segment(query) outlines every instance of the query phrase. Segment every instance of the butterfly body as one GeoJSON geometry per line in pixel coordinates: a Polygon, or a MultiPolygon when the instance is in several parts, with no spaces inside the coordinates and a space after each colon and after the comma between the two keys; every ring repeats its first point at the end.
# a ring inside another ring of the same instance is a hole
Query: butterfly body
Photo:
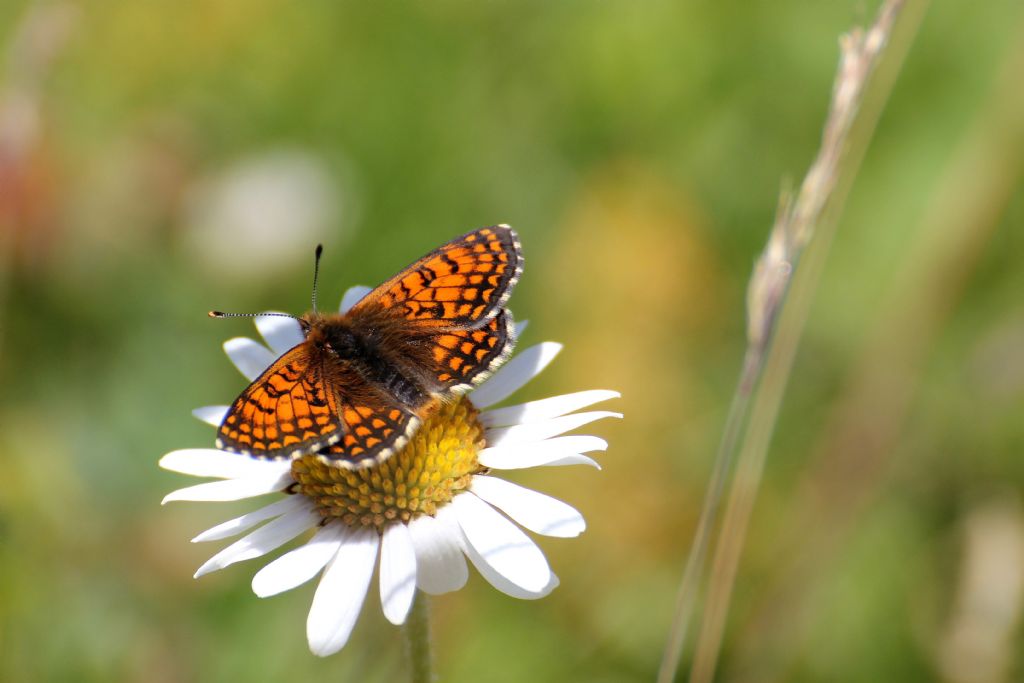
{"type": "Polygon", "coordinates": [[[299,318],[306,339],[282,355],[233,402],[218,431],[217,447],[261,458],[292,458],[313,453],[332,465],[352,469],[382,461],[406,443],[431,408],[472,388],[492,373],[509,356],[516,337],[510,312],[503,307],[521,272],[521,257],[515,233],[506,226],[495,226],[466,233],[417,261],[364,297],[346,313],[325,315],[313,311],[299,318]]]}
{"type": "Polygon", "coordinates": [[[387,395],[405,407],[416,410],[439,392],[429,374],[421,370],[417,363],[422,341],[402,334],[399,326],[388,320],[369,322],[361,319],[339,314],[330,316],[307,316],[302,319],[309,325],[306,342],[323,367],[328,384],[339,385],[347,380],[346,373],[353,372],[359,375],[366,390],[387,395]]]}

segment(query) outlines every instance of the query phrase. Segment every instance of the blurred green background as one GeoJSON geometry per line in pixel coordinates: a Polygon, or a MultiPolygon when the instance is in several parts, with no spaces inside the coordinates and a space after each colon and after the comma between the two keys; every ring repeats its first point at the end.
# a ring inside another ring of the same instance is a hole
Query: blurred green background
{"type": "MultiPolygon", "coordinates": [[[[577,540],[540,539],[563,585],[537,604],[505,598],[474,573],[466,590],[434,600],[437,667],[444,681],[652,681],[666,636],[673,600],[742,355],[745,283],[773,219],[779,187],[802,176],[816,151],[837,57],[837,35],[874,17],[876,2],[791,0],[711,2],[630,1],[357,3],[236,0],[6,1],[0,4],[0,583],[0,681],[390,681],[404,678],[401,634],[383,619],[373,590],[348,647],[328,660],[309,655],[303,631],[313,584],[262,602],[248,588],[258,560],[194,581],[190,575],[216,548],[187,543],[194,534],[255,504],[158,504],[164,493],[195,481],[156,468],[157,458],[175,448],[212,445],[212,431],[188,415],[198,405],[225,403],[245,385],[218,348],[225,338],[254,333],[248,321],[210,321],[206,310],[306,310],[314,244],[325,243],[320,300],[335,302],[352,283],[374,284],[442,241],[477,226],[507,221],[521,232],[527,266],[511,307],[531,324],[522,345],[553,338],[567,347],[549,371],[515,397],[523,399],[590,388],[618,388],[625,420],[591,428],[611,442],[602,469],[552,468],[511,477],[579,506],[590,528],[577,540]]],[[[1018,0],[972,3],[938,0],[930,7],[887,107],[840,225],[783,406],[742,565],[718,678],[722,681],[1024,681],[1024,511],[1024,192],[1021,187],[1024,9],[1018,0]]]]}

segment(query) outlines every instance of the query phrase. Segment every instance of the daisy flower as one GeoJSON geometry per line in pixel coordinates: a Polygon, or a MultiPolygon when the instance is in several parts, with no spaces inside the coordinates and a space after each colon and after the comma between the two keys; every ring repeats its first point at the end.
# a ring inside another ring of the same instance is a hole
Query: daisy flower
{"type": "MultiPolygon", "coordinates": [[[[469,578],[466,557],[497,590],[520,599],[537,599],[550,593],[559,583],[541,550],[520,527],[540,535],[574,538],[586,528],[582,515],[568,504],[492,475],[493,471],[580,464],[599,467],[586,453],[605,450],[608,444],[594,435],[561,435],[601,418],[622,416],[608,411],[574,412],[620,395],[606,390],[584,391],[496,409],[492,408],[540,373],[560,351],[561,345],[547,341],[519,352],[472,392],[442,406],[427,419],[403,449],[379,465],[354,471],[330,467],[312,455],[286,462],[264,461],[210,448],[175,450],[159,460],[163,468],[184,474],[220,479],[173,491],[162,501],[230,501],[277,494],[275,502],[201,532],[192,542],[217,541],[248,533],[210,558],[195,574],[197,578],[235,563],[264,556],[307,532],[314,531],[305,543],[274,559],[255,574],[251,586],[258,597],[276,595],[320,576],[306,624],[310,650],[321,657],[337,652],[347,643],[379,562],[380,599],[385,617],[397,626],[405,622],[417,589],[438,595],[460,589],[469,578]]],[[[251,382],[279,356],[304,339],[297,320],[263,315],[254,321],[267,346],[248,338],[234,338],[223,344],[228,357],[251,382]]],[[[229,406],[199,407],[193,415],[212,425],[219,426],[229,406]]],[[[340,309],[343,313],[370,290],[359,286],[346,292],[340,309]]]]}

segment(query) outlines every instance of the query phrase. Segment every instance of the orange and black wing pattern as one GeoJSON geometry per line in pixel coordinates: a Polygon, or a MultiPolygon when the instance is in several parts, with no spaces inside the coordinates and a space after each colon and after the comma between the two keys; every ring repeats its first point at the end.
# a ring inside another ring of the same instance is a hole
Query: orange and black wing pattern
{"type": "Polygon", "coordinates": [[[341,416],[345,426],[345,433],[341,440],[319,452],[319,458],[327,464],[348,469],[358,469],[382,462],[405,445],[420,425],[420,419],[407,411],[383,402],[377,406],[346,404],[343,395],[341,416]]]}
{"type": "Polygon", "coordinates": [[[436,334],[431,341],[432,366],[430,371],[446,392],[462,393],[481,383],[508,358],[515,343],[515,330],[510,311],[504,309],[482,327],[475,329],[457,329],[436,334]]]}
{"type": "Polygon", "coordinates": [[[295,458],[315,452],[326,463],[353,470],[380,462],[405,445],[419,427],[423,415],[439,402],[477,386],[508,358],[516,337],[511,315],[504,306],[523,269],[518,237],[510,227],[502,225],[477,229],[451,241],[423,257],[368,294],[346,313],[332,317],[314,314],[301,318],[307,339],[284,354],[246,388],[230,407],[218,430],[217,447],[259,458],[295,458]]]}
{"type": "Polygon", "coordinates": [[[521,250],[517,234],[508,226],[500,225],[477,229],[451,241],[410,265],[400,273],[371,292],[353,307],[352,314],[358,316],[367,309],[375,308],[395,314],[420,326],[467,329],[480,327],[498,315],[522,272],[521,250]]]}
{"type": "Polygon", "coordinates": [[[229,451],[266,459],[288,458],[314,452],[339,441],[344,436],[344,426],[340,418],[335,392],[324,380],[322,363],[308,343],[303,342],[284,354],[257,378],[232,404],[218,430],[217,447],[229,451]]]}

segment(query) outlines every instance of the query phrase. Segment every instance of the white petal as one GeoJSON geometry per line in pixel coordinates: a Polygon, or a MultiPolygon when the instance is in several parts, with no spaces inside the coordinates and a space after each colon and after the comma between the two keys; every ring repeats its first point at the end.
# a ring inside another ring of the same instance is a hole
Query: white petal
{"type": "Polygon", "coordinates": [[[486,408],[506,398],[524,385],[543,370],[562,349],[562,345],[554,342],[545,342],[526,349],[513,357],[471,394],[471,401],[477,408],[486,408]]]}
{"type": "Polygon", "coordinates": [[[460,541],[464,551],[479,572],[493,587],[510,596],[520,599],[538,599],[546,596],[560,584],[556,575],[552,572],[546,585],[538,591],[532,591],[526,590],[510,581],[488,564],[479,553],[466,540],[463,534],[460,541]]]}
{"type": "Polygon", "coordinates": [[[562,466],[584,464],[599,470],[603,469],[598,462],[584,455],[575,454],[567,456],[548,462],[543,466],[562,466]]]}
{"type": "Polygon", "coordinates": [[[522,320],[514,322],[515,334],[517,340],[529,325],[529,320],[522,320]]]}
{"type": "Polygon", "coordinates": [[[417,560],[417,571],[416,578],[418,587],[426,593],[437,595],[459,590],[464,586],[468,578],[468,570],[460,542],[461,532],[457,525],[457,521],[451,518],[452,512],[450,505],[438,510],[437,517],[421,516],[410,522],[409,529],[417,560]]]}
{"type": "Polygon", "coordinates": [[[206,406],[198,408],[192,411],[193,416],[202,421],[215,427],[221,424],[230,406],[222,405],[214,405],[212,406],[206,406]]]}
{"type": "Polygon", "coordinates": [[[268,345],[273,351],[275,356],[280,356],[304,340],[305,336],[299,323],[296,319],[279,315],[264,315],[255,317],[255,324],[258,330],[268,345]]]}
{"type": "Polygon", "coordinates": [[[381,543],[380,586],[381,604],[385,616],[392,624],[399,625],[404,623],[412,604],[416,589],[417,560],[409,530],[405,523],[395,522],[385,527],[381,543]]]}
{"type": "Polygon", "coordinates": [[[531,531],[548,536],[569,538],[577,536],[585,530],[586,526],[584,518],[576,509],[565,503],[554,498],[498,478],[478,475],[473,475],[470,490],[480,498],[501,510],[522,526],[531,531]]]}
{"type": "Polygon", "coordinates": [[[222,550],[201,566],[195,574],[196,578],[238,562],[262,556],[274,550],[303,532],[315,527],[322,519],[312,508],[304,508],[278,517],[222,550]]]}
{"type": "Polygon", "coordinates": [[[365,598],[376,560],[379,534],[373,529],[363,529],[353,533],[345,540],[325,571],[315,594],[307,621],[307,634],[310,650],[318,656],[325,656],[335,653],[345,645],[352,631],[365,598]]]}
{"type": "Polygon", "coordinates": [[[309,506],[311,501],[300,495],[289,495],[276,502],[222,523],[203,532],[192,539],[193,543],[221,540],[235,536],[249,529],[263,521],[309,506]]]}
{"type": "Polygon", "coordinates": [[[505,445],[517,443],[528,443],[542,441],[585,425],[600,419],[610,417],[621,418],[623,414],[609,411],[592,411],[558,417],[543,421],[486,430],[486,441],[489,446],[505,445]]]}
{"type": "Polygon", "coordinates": [[[163,456],[159,462],[160,467],[168,470],[190,475],[204,477],[234,478],[277,475],[290,470],[290,462],[258,460],[250,457],[217,449],[200,448],[175,450],[163,456]]]}
{"type": "Polygon", "coordinates": [[[218,502],[233,501],[282,491],[293,482],[289,471],[279,475],[250,477],[205,483],[173,491],[163,498],[162,504],[174,501],[195,501],[218,502]]]}
{"type": "Polygon", "coordinates": [[[542,552],[526,534],[490,506],[472,494],[455,495],[451,503],[468,546],[474,549],[482,562],[516,586],[530,593],[541,592],[551,579],[551,570],[542,552]]]}
{"type": "Polygon", "coordinates": [[[515,425],[558,417],[602,401],[620,397],[619,392],[604,390],[589,390],[548,398],[484,412],[478,417],[485,427],[501,427],[515,425]]]}
{"type": "Polygon", "coordinates": [[[240,372],[251,381],[255,379],[274,362],[275,356],[264,346],[251,339],[243,337],[235,337],[224,342],[223,347],[229,358],[240,372]]]}
{"type": "Polygon", "coordinates": [[[588,464],[600,469],[595,461],[580,454],[595,451],[607,450],[607,442],[595,436],[580,435],[554,438],[532,443],[515,443],[494,447],[484,448],[478,455],[479,462],[484,466],[499,469],[522,469],[532,467],[571,464],[588,464]],[[571,461],[563,462],[567,457],[571,461]]]}
{"type": "Polygon", "coordinates": [[[344,524],[336,523],[322,527],[306,544],[283,555],[264,567],[253,577],[252,588],[255,594],[262,598],[271,596],[294,588],[313,578],[335,555],[343,542],[347,532],[344,524]]]}
{"type": "Polygon", "coordinates": [[[345,313],[361,299],[367,294],[372,291],[370,287],[362,286],[353,286],[344,293],[339,309],[340,313],[345,313]]]}

